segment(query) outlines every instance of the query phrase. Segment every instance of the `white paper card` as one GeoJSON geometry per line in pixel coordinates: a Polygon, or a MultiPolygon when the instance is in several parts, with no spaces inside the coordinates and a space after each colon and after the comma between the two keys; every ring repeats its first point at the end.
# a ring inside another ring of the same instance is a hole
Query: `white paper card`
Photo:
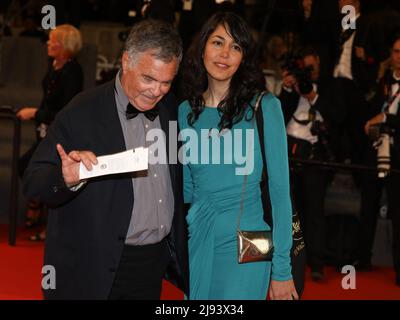
{"type": "Polygon", "coordinates": [[[98,164],[93,167],[92,171],[88,171],[81,161],[80,165],[80,171],[79,176],[80,180],[88,179],[101,176],[125,173],[141,171],[148,170],[148,148],[141,147],[134,150],[128,150],[128,151],[116,154],[98,157],[98,164]]]}

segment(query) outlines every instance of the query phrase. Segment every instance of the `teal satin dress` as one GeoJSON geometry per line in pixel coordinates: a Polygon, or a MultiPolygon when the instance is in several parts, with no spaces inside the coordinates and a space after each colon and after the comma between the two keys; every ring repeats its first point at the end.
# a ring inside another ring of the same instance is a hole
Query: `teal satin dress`
{"type": "MultiPolygon", "coordinates": [[[[236,170],[246,167],[243,160],[247,158],[247,170],[249,174],[244,195],[244,208],[241,223],[241,230],[264,230],[270,227],[264,222],[260,189],[262,162],[259,140],[255,122],[244,119],[233,127],[231,131],[219,133],[209,129],[217,130],[220,119],[219,109],[206,107],[193,127],[188,124],[187,116],[191,111],[188,101],[183,102],[179,108],[179,122],[183,143],[183,160],[189,163],[184,165],[184,190],[185,202],[191,204],[187,218],[189,237],[190,300],[266,300],[270,279],[282,281],[291,279],[290,251],[292,243],[291,208],[289,185],[289,175],[286,136],[284,121],[279,100],[269,94],[263,98],[262,105],[264,116],[265,143],[267,162],[269,169],[269,185],[274,225],[273,234],[275,249],[272,262],[258,262],[238,265],[236,232],[244,181],[244,175],[236,170]]],[[[251,116],[252,112],[249,107],[246,114],[251,116]]]]}

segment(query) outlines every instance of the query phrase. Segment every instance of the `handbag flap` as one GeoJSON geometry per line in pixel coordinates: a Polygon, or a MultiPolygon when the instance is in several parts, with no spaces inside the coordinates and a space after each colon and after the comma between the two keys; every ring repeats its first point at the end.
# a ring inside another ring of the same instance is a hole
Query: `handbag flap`
{"type": "Polygon", "coordinates": [[[243,242],[243,246],[248,246],[252,247],[252,249],[257,251],[264,255],[271,251],[273,249],[273,245],[271,232],[265,231],[239,231],[239,240],[243,242]]]}

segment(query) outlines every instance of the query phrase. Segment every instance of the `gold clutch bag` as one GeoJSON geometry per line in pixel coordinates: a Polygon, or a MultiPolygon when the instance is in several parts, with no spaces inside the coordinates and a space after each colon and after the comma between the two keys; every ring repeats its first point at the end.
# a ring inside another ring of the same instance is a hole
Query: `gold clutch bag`
{"type": "Polygon", "coordinates": [[[273,250],[274,248],[272,238],[272,231],[245,231],[237,230],[238,252],[238,260],[239,264],[262,261],[271,261],[273,256],[273,250]]]}
{"type": "MultiPolygon", "coordinates": [[[[239,264],[262,261],[271,261],[273,256],[273,251],[274,247],[272,239],[272,231],[246,231],[240,230],[240,221],[243,214],[244,206],[244,196],[246,189],[248,175],[245,175],[244,179],[241,203],[240,208],[240,212],[237,223],[237,234],[238,262],[239,264]]],[[[258,98],[255,107],[255,111],[257,111],[260,105],[261,100],[264,93],[262,93],[258,98]]],[[[254,127],[254,121],[253,123],[253,129],[254,127]]]]}

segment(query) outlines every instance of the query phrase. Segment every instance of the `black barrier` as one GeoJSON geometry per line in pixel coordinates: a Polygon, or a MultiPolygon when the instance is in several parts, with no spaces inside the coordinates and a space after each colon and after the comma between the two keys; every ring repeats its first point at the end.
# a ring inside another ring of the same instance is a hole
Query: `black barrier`
{"type": "MultiPolygon", "coordinates": [[[[19,183],[18,170],[18,162],[20,154],[21,134],[21,121],[17,118],[13,108],[8,106],[0,106],[0,119],[9,120],[14,124],[14,129],[12,159],[11,190],[9,204],[10,211],[9,216],[9,245],[15,246],[16,242],[17,216],[18,216],[18,187],[19,183]]],[[[332,170],[361,171],[373,171],[377,172],[377,168],[367,166],[351,164],[340,163],[311,160],[308,160],[289,158],[291,166],[310,166],[319,167],[324,170],[332,170]]],[[[400,170],[396,169],[392,169],[389,173],[400,174],[400,170]]]]}
{"type": "Polygon", "coordinates": [[[12,107],[6,106],[0,106],[0,119],[9,120],[13,123],[14,127],[13,145],[12,158],[12,165],[11,184],[9,208],[9,246],[15,246],[16,242],[16,236],[18,208],[18,183],[19,179],[18,174],[18,161],[20,153],[21,133],[21,122],[17,117],[12,107]]]}
{"type": "MultiPolygon", "coordinates": [[[[295,164],[297,167],[302,165],[309,166],[318,167],[323,170],[336,171],[336,170],[355,171],[367,171],[378,172],[376,167],[367,166],[363,165],[351,164],[333,162],[329,162],[313,160],[306,160],[295,158],[290,158],[289,161],[292,168],[295,164]]],[[[392,169],[388,171],[391,174],[400,174],[400,169],[392,169]]]]}

